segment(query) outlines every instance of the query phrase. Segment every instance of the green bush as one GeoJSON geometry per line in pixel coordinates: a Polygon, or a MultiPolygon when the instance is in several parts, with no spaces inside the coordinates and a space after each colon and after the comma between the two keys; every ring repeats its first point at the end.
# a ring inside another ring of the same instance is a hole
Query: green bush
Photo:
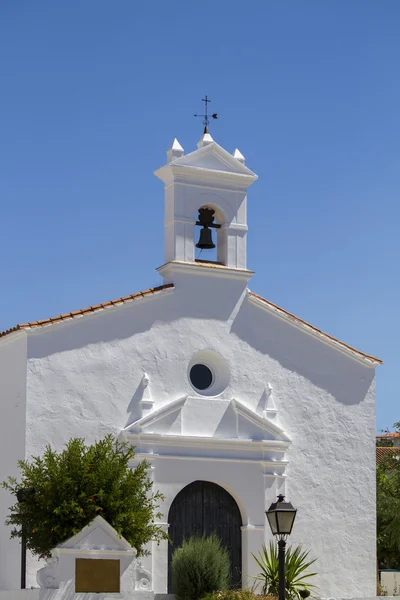
{"type": "MultiPolygon", "coordinates": [[[[300,546],[294,548],[289,546],[286,551],[286,597],[293,600],[300,600],[308,597],[315,587],[307,581],[310,577],[317,575],[306,571],[316,560],[308,560],[309,551],[303,551],[300,546]]],[[[258,556],[252,555],[261,569],[260,574],[253,579],[261,582],[263,594],[277,596],[279,588],[279,572],[278,549],[276,544],[270,541],[269,550],[263,544],[262,549],[258,556]]]]}
{"type": "Polygon", "coordinates": [[[184,541],[181,547],[176,549],[172,558],[172,578],[173,590],[179,600],[198,600],[204,597],[207,593],[228,587],[230,578],[230,561],[228,551],[222,547],[219,538],[213,534],[209,536],[192,537],[184,541]]]}
{"type": "Polygon", "coordinates": [[[144,547],[147,542],[167,538],[166,534],[153,522],[158,515],[158,502],[163,498],[161,494],[152,492],[152,484],[147,473],[148,465],[144,460],[133,470],[129,465],[135,453],[133,448],[124,443],[117,442],[109,435],[90,446],[86,446],[83,439],[71,439],[59,454],[48,445],[42,457],[34,457],[29,461],[18,461],[23,481],[11,477],[2,486],[20,500],[12,506],[6,524],[13,526],[10,537],[21,537],[24,528],[28,547],[34,554],[45,557],[50,555],[52,549],[76,534],[99,514],[137,550],[138,555],[146,553],[144,547]]]}

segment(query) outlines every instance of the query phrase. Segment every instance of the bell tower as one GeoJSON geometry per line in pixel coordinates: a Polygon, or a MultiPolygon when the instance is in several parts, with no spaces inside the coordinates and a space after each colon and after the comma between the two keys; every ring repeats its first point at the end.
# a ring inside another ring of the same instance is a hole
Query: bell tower
{"type": "Polygon", "coordinates": [[[164,265],[160,271],[169,264],[212,265],[219,265],[227,270],[247,272],[246,251],[247,225],[247,188],[258,178],[245,164],[245,159],[237,149],[231,154],[216,143],[206,130],[197,144],[197,150],[185,155],[182,147],[175,138],[167,153],[167,164],[155,171],[155,175],[165,183],[165,215],[164,226],[165,230],[164,265]]]}

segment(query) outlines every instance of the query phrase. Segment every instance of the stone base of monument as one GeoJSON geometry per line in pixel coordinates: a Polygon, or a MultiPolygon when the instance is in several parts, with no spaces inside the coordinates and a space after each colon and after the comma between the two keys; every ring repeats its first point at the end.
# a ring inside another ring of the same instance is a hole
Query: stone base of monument
{"type": "Polygon", "coordinates": [[[136,552],[126,540],[120,536],[102,517],[98,516],[80,532],[52,551],[52,556],[47,561],[47,565],[38,571],[37,580],[40,586],[39,600],[98,600],[105,600],[119,598],[126,600],[154,600],[150,573],[142,567],[141,563],[136,557],[136,552]]]}

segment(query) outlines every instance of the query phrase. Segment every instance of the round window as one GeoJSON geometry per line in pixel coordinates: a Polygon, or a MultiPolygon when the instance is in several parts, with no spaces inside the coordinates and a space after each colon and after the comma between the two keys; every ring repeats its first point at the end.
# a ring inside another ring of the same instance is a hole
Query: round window
{"type": "Polygon", "coordinates": [[[213,381],[213,374],[211,370],[206,365],[202,364],[195,364],[190,370],[190,380],[193,386],[194,387],[199,390],[206,390],[212,385],[213,381]]]}

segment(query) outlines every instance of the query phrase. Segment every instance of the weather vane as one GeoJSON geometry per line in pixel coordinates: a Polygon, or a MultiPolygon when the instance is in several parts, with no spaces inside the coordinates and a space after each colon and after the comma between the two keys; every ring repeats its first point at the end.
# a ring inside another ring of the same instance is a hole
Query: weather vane
{"type": "Polygon", "coordinates": [[[208,133],[209,118],[216,119],[218,118],[217,112],[208,116],[208,103],[212,102],[209,100],[207,94],[202,100],[205,104],[205,114],[199,115],[201,114],[194,114],[195,117],[202,117],[203,119],[204,129],[204,133],[208,133]]]}

